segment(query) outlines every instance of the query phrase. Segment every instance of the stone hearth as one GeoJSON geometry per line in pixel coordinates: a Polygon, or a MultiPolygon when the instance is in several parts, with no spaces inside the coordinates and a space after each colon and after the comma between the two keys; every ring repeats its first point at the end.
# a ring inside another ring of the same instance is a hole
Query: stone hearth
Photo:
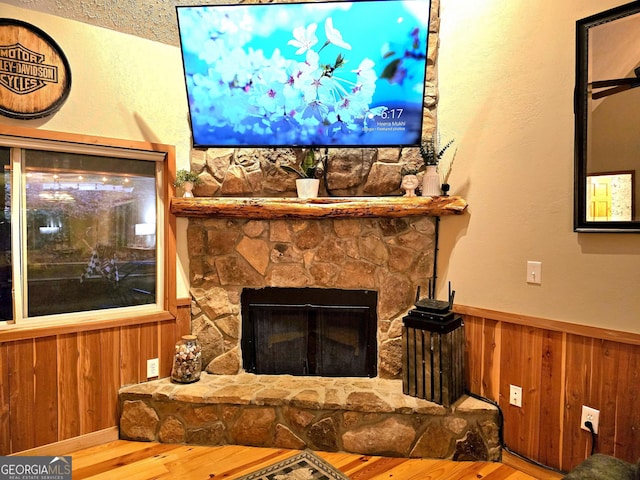
{"type": "Polygon", "coordinates": [[[464,395],[451,408],[402,394],[402,381],[382,379],[269,376],[242,373],[237,375],[211,375],[203,372],[200,382],[181,386],[165,379],[124,387],[120,390],[120,436],[130,440],[211,445],[231,444],[331,451],[342,451],[371,455],[435,458],[459,460],[499,460],[501,453],[499,438],[499,412],[495,406],[464,395]]]}

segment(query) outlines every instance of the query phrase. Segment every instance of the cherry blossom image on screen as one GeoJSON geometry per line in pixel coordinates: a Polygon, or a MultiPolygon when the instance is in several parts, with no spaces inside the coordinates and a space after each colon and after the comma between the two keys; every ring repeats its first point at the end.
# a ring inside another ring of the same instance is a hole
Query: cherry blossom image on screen
{"type": "Polygon", "coordinates": [[[391,146],[416,145],[420,143],[430,7],[430,0],[379,0],[317,3],[218,5],[176,8],[194,146],[391,146]]]}

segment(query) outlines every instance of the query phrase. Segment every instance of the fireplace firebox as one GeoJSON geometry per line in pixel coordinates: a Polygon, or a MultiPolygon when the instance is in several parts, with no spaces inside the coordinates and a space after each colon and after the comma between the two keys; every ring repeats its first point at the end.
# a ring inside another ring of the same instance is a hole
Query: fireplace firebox
{"type": "Polygon", "coordinates": [[[244,289],[241,295],[242,323],[242,338],[241,342],[243,365],[247,372],[259,374],[281,374],[335,377],[374,377],[377,373],[377,292],[369,290],[353,290],[310,288],[287,288],[268,287],[260,289],[244,289]]]}

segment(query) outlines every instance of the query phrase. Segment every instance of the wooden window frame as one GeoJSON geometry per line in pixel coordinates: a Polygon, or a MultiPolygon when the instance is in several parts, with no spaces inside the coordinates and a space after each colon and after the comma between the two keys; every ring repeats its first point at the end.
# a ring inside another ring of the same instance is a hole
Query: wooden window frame
{"type": "Polygon", "coordinates": [[[52,335],[163,321],[175,320],[177,313],[176,284],[176,217],[169,212],[170,200],[176,193],[171,179],[175,178],[175,147],[170,145],[148,142],[117,139],[87,135],[58,132],[21,127],[3,126],[0,136],[5,140],[15,139],[16,144],[42,141],[54,146],[64,144],[119,150],[131,150],[165,155],[165,159],[162,163],[162,175],[163,183],[160,189],[163,214],[164,244],[164,258],[158,258],[158,262],[163,262],[164,274],[162,280],[163,299],[158,299],[157,304],[161,307],[159,311],[152,312],[128,313],[121,316],[109,314],[103,318],[78,320],[64,315],[56,315],[54,320],[46,320],[34,322],[7,323],[0,326],[0,342],[10,341],[52,335]]]}

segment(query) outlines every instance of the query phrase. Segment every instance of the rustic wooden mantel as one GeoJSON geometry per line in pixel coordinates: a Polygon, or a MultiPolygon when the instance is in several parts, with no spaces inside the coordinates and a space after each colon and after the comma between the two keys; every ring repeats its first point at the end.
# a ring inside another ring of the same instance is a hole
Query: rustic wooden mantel
{"type": "Polygon", "coordinates": [[[289,198],[207,197],[186,198],[176,197],[171,199],[170,212],[177,216],[193,217],[245,218],[256,219],[279,219],[294,218],[301,219],[324,218],[333,218],[400,217],[420,215],[425,216],[437,216],[462,214],[467,207],[466,201],[459,196],[418,197],[390,196],[388,197],[322,197],[310,199],[289,198]]]}

